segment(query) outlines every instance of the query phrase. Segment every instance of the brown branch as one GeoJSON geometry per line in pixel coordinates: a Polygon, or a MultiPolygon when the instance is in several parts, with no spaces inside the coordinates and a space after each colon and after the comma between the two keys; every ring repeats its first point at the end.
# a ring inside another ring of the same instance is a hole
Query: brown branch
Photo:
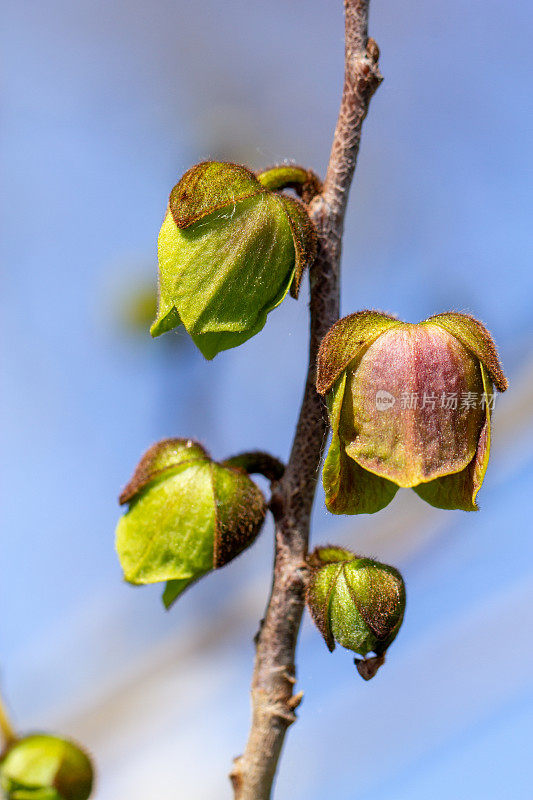
{"type": "Polygon", "coordinates": [[[376,43],[367,36],[369,0],[345,0],[346,41],[344,90],[323,192],[311,202],[310,211],[318,233],[318,256],[310,272],[311,292],[309,366],[301,409],[289,462],[282,480],[274,485],[271,505],[276,521],[275,543],[276,549],[273,584],[267,611],[258,638],[252,685],[252,725],[245,753],[235,760],[231,775],[236,800],[269,800],[276,770],[287,728],[295,719],[295,710],[303,694],[293,694],[295,679],[294,655],[303,609],[308,572],[305,560],[308,548],[310,516],[327,433],[327,421],[322,401],[315,389],[315,362],[320,341],[339,316],[339,267],[345,210],[358,152],[362,125],[371,98],[381,80],[377,63],[379,52],[376,43]]]}

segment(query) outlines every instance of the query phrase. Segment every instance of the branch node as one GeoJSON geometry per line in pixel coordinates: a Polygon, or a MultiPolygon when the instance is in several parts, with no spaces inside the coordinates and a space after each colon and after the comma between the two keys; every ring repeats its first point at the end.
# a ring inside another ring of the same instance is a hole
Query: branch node
{"type": "Polygon", "coordinates": [[[287,705],[290,710],[294,712],[299,705],[300,705],[302,701],[305,693],[301,691],[294,695],[287,701],[287,705]]]}
{"type": "Polygon", "coordinates": [[[370,36],[367,41],[366,50],[368,56],[376,65],[378,61],[380,54],[380,50],[378,45],[376,41],[370,36]]]}
{"type": "Polygon", "coordinates": [[[288,727],[296,721],[297,717],[290,704],[292,698],[284,703],[280,703],[271,709],[271,714],[278,719],[288,727]]]}
{"type": "Polygon", "coordinates": [[[233,765],[229,775],[232,785],[235,796],[238,797],[242,789],[243,784],[242,763],[243,757],[238,755],[233,761],[233,765]]]}
{"type": "Polygon", "coordinates": [[[284,512],[284,498],[278,482],[271,485],[271,495],[269,503],[269,507],[275,521],[282,519],[284,512]]]}
{"type": "Polygon", "coordinates": [[[262,618],[259,623],[258,629],[253,638],[253,642],[256,648],[258,645],[259,641],[264,624],[265,620],[266,619],[262,618]]]}

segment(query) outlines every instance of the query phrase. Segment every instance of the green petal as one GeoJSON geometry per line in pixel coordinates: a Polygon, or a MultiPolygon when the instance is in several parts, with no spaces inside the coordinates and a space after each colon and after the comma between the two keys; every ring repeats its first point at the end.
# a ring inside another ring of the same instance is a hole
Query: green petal
{"type": "Polygon", "coordinates": [[[458,339],[472,353],[480,360],[487,370],[494,384],[500,392],[504,392],[508,386],[498,355],[495,344],[489,332],[483,324],[470,315],[453,312],[449,312],[432,316],[426,321],[438,324],[458,339]]]}
{"type": "MultiPolygon", "coordinates": [[[[179,327],[182,323],[177,310],[170,300],[170,304],[164,300],[160,288],[159,295],[158,315],[150,328],[151,337],[156,337],[179,327]]],[[[161,272],[160,279],[161,281],[161,272]]]]}
{"type": "Polygon", "coordinates": [[[333,437],[324,466],[323,473],[323,481],[326,494],[326,506],[331,513],[351,515],[376,513],[384,508],[392,501],[399,487],[390,481],[365,470],[346,455],[340,447],[338,437],[333,437]]]}
{"type": "Polygon", "coordinates": [[[317,390],[321,395],[330,390],[341,374],[355,358],[361,355],[363,349],[372,342],[385,331],[400,324],[398,320],[387,314],[375,311],[361,311],[347,316],[335,323],[325,336],[320,346],[317,363],[317,390]]]}
{"type": "Polygon", "coordinates": [[[342,564],[332,595],[330,609],[331,630],[334,638],[340,645],[361,655],[365,655],[374,649],[376,638],[374,633],[368,626],[360,612],[358,599],[347,580],[346,571],[346,565],[342,564]]]}
{"type": "Polygon", "coordinates": [[[342,408],[346,387],[347,377],[344,373],[333,388],[326,397],[326,403],[331,427],[334,434],[339,432],[340,415],[342,408]]]}
{"type": "Polygon", "coordinates": [[[162,474],[186,462],[207,460],[209,455],[203,446],[191,439],[173,438],[158,442],[148,449],[137,466],[133,476],[122,492],[119,499],[121,504],[130,502],[150,483],[160,479],[162,474]]]}
{"type": "Polygon", "coordinates": [[[467,466],[475,455],[484,414],[479,401],[484,393],[479,362],[456,338],[437,324],[413,325],[403,323],[383,334],[367,348],[348,378],[339,431],[347,455],[364,469],[406,488],[459,472],[467,466]],[[451,388],[455,394],[455,407],[448,408],[445,401],[451,388]],[[377,401],[379,395],[384,395],[392,401],[381,408],[377,401]],[[462,403],[463,395],[474,397],[473,404],[462,403]]]}
{"type": "Polygon", "coordinates": [[[217,210],[233,206],[237,202],[265,191],[253,173],[245,167],[237,164],[218,162],[203,162],[188,170],[172,190],[169,202],[169,209],[178,228],[185,228],[217,210]]]}
{"type": "Polygon", "coordinates": [[[389,504],[399,489],[394,483],[365,470],[347,456],[338,434],[339,419],[346,383],[346,374],[343,374],[334,390],[328,397],[330,419],[332,430],[332,440],[325,460],[322,474],[326,506],[332,514],[344,514],[375,513],[389,504]]]}
{"type": "Polygon", "coordinates": [[[330,652],[334,651],[335,643],[331,629],[330,616],[330,609],[332,594],[335,588],[337,578],[342,568],[342,563],[325,565],[312,573],[306,595],[307,606],[316,625],[323,637],[330,652]]]}
{"type": "Polygon", "coordinates": [[[215,529],[215,508],[211,472],[211,462],[198,462],[180,464],[170,474],[166,474],[157,482],[148,486],[130,507],[117,526],[116,545],[125,578],[130,583],[145,584],[176,579],[193,579],[213,568],[213,553],[215,529]]]}
{"type": "Polygon", "coordinates": [[[164,606],[168,611],[178,598],[184,591],[207,573],[203,573],[193,578],[179,579],[167,581],[165,588],[162,595],[162,599],[164,606]]]}
{"type": "Polygon", "coordinates": [[[405,606],[405,586],[401,575],[395,568],[375,562],[370,559],[363,558],[346,564],[344,568],[345,579],[354,601],[357,605],[360,613],[369,629],[373,632],[377,640],[372,648],[373,650],[383,652],[393,640],[401,625],[403,619],[405,606]]]}
{"type": "Polygon", "coordinates": [[[160,285],[158,316],[151,329],[152,336],[157,336],[169,329],[170,325],[180,319],[205,357],[211,359],[222,350],[237,346],[253,336],[264,327],[268,313],[282,302],[288,291],[295,271],[295,245],[288,215],[276,195],[264,194],[237,203],[229,213],[218,212],[183,230],[177,228],[171,215],[167,214],[159,236],[160,285]]]}
{"type": "Polygon", "coordinates": [[[232,560],[252,544],[260,531],[266,514],[266,504],[263,494],[249,476],[238,470],[213,464],[212,478],[214,496],[216,500],[216,508],[214,550],[214,567],[220,568],[232,560]]]}
{"type": "Polygon", "coordinates": [[[182,323],[206,358],[211,359],[220,351],[240,345],[263,328],[268,313],[281,303],[290,288],[296,298],[304,270],[316,256],[316,233],[305,208],[299,201],[268,190],[245,166],[215,162],[205,162],[190,169],[172,191],[168,210],[160,232],[158,244],[159,269],[159,297],[157,317],[151,328],[151,336],[159,336],[182,323]]]}
{"type": "Polygon", "coordinates": [[[490,452],[491,424],[489,405],[492,394],[489,378],[483,366],[481,366],[485,395],[489,400],[486,406],[484,423],[479,436],[478,443],[475,455],[469,465],[459,473],[439,478],[428,483],[422,484],[413,489],[420,497],[431,505],[438,508],[452,510],[477,511],[478,507],[476,500],[477,494],[482,484],[488,464],[490,452]]]}
{"type": "Polygon", "coordinates": [[[304,271],[312,264],[316,256],[317,246],[317,238],[315,229],[303,204],[297,200],[278,194],[278,199],[285,209],[293,236],[296,260],[294,277],[291,286],[291,296],[297,299],[304,271]]]}
{"type": "Polygon", "coordinates": [[[266,504],[262,493],[248,475],[239,469],[223,466],[211,461],[206,451],[194,441],[182,439],[168,439],[153,446],[143,457],[127,490],[129,509],[117,526],[116,544],[125,579],[134,585],[167,581],[162,600],[168,609],[186,588],[213,569],[223,566],[252,544],[259,532],[266,513],[266,504]]]}

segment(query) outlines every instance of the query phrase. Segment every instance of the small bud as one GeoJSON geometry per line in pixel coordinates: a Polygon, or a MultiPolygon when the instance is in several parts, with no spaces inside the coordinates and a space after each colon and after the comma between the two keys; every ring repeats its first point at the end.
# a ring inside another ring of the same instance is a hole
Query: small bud
{"type": "Polygon", "coordinates": [[[324,465],[323,478],[328,510],[338,514],[374,513],[387,505],[400,487],[411,487],[432,506],[448,509],[477,510],[476,497],[483,480],[489,458],[491,414],[495,388],[504,392],[507,386],[492,338],[483,325],[470,316],[454,313],[436,315],[418,324],[405,323],[380,312],[366,311],[353,314],[337,322],[323,339],[318,356],[317,390],[326,396],[332,432],[332,442],[324,465]]]}
{"type": "Polygon", "coordinates": [[[316,251],[316,233],[304,206],[299,201],[269,189],[246,167],[228,163],[203,162],[190,169],[172,190],[168,208],[159,236],[159,305],[157,317],[151,328],[152,336],[158,336],[182,323],[205,357],[211,359],[220,351],[240,345],[262,329],[268,313],[281,303],[289,290],[296,298],[304,269],[313,261],[316,251]]]}
{"type": "Polygon", "coordinates": [[[347,550],[333,547],[317,548],[309,559],[311,574],[306,600],[310,612],[330,651],[334,650],[336,643],[365,657],[371,652],[377,654],[375,658],[356,663],[359,671],[368,680],[384,661],[384,654],[398,633],[403,619],[405,607],[405,587],[400,573],[394,568],[369,559],[360,557],[347,550]]]}
{"type": "Polygon", "coordinates": [[[129,509],[117,524],[116,547],[126,580],[133,584],[168,582],[163,597],[167,609],[187,587],[207,573],[225,565],[253,543],[261,528],[266,512],[265,500],[261,491],[242,469],[214,462],[202,446],[190,440],[168,438],[151,447],[141,460],[132,479],[121,494],[120,503],[129,503],[129,509]]]}
{"type": "Polygon", "coordinates": [[[7,800],[87,800],[91,793],[93,781],[93,771],[91,763],[85,752],[72,742],[58,737],[44,734],[34,734],[17,740],[7,751],[0,763],[0,779],[2,790],[7,800]]]}

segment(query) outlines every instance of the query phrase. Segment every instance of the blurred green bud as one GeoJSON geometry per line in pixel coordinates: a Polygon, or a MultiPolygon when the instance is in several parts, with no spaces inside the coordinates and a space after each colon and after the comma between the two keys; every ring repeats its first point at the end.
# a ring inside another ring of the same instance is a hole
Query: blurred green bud
{"type": "Polygon", "coordinates": [[[167,583],[163,598],[167,609],[186,588],[210,571],[225,565],[253,543],[260,530],[266,514],[264,495],[243,469],[214,462],[202,446],[190,440],[180,439],[166,439],[152,446],[141,460],[130,482],[120,496],[120,504],[129,503],[129,509],[117,524],[116,547],[126,580],[133,584],[167,583]]]}
{"type": "Polygon", "coordinates": [[[489,458],[491,416],[495,388],[503,393],[507,385],[492,338],[484,326],[470,316],[453,312],[437,315],[417,324],[405,323],[385,314],[365,310],[339,320],[323,339],[318,356],[317,391],[326,396],[333,438],[322,470],[328,510],[337,514],[373,513],[387,505],[400,487],[412,487],[420,497],[435,507],[447,509],[477,510],[476,496],[482,484],[489,458]]]}
{"type": "Polygon", "coordinates": [[[3,793],[7,800],[87,800],[91,793],[93,781],[93,768],[87,755],[75,744],[62,738],[44,734],[34,734],[18,740],[7,750],[0,763],[0,781],[3,793]]]}
{"type": "MultiPolygon", "coordinates": [[[[159,304],[157,317],[151,328],[152,335],[157,336],[176,327],[181,322],[205,357],[210,360],[220,351],[238,346],[259,332],[265,325],[267,314],[281,303],[290,288],[292,296],[297,297],[303,272],[316,256],[316,233],[303,204],[269,188],[269,171],[261,174],[265,184],[246,167],[229,163],[203,162],[190,169],[172,190],[166,215],[159,236],[159,304]]],[[[270,183],[279,186],[278,174],[270,183]]]]}
{"type": "Polygon", "coordinates": [[[129,293],[121,293],[120,321],[129,332],[146,335],[147,326],[149,326],[156,312],[157,304],[157,295],[155,286],[148,282],[139,282],[131,287],[129,293]]]}
{"type": "Polygon", "coordinates": [[[397,569],[366,558],[360,557],[345,549],[329,546],[316,549],[309,559],[311,576],[307,591],[306,601],[311,614],[330,651],[334,650],[336,643],[365,657],[372,651],[377,656],[362,663],[356,660],[359,671],[366,679],[372,677],[383,662],[386,651],[397,635],[403,620],[406,599],[403,579],[397,569]]]}

